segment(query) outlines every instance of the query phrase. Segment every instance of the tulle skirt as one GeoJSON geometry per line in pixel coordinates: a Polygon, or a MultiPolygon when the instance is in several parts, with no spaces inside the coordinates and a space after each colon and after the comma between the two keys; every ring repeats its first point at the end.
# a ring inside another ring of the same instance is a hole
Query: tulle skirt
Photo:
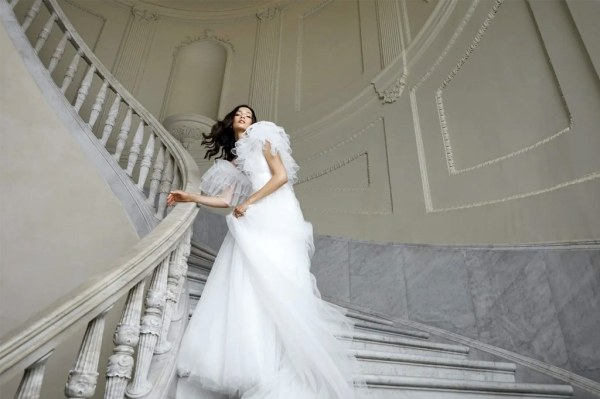
{"type": "Polygon", "coordinates": [[[349,354],[347,341],[341,341],[335,336],[350,336],[353,325],[338,308],[321,300],[310,270],[310,258],[313,252],[312,226],[304,220],[292,188],[284,186],[261,201],[249,207],[244,217],[237,219],[230,215],[226,217],[229,230],[216,259],[206,285],[183,338],[178,359],[178,374],[186,376],[179,379],[177,399],[188,399],[204,397],[199,394],[208,390],[247,399],[349,399],[356,397],[357,387],[363,384],[358,379],[358,362],[349,354]]]}

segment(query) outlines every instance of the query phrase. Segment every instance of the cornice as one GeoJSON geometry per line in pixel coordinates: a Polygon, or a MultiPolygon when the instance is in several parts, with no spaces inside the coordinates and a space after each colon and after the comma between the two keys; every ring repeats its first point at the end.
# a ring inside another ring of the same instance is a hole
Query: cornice
{"type": "Polygon", "coordinates": [[[156,4],[143,0],[110,0],[113,2],[126,7],[142,7],[152,13],[157,15],[162,19],[169,19],[193,21],[199,21],[222,22],[239,19],[256,19],[259,12],[266,9],[277,9],[282,10],[301,0],[270,0],[260,4],[254,4],[230,10],[198,10],[196,11],[184,9],[180,9],[156,4]]]}

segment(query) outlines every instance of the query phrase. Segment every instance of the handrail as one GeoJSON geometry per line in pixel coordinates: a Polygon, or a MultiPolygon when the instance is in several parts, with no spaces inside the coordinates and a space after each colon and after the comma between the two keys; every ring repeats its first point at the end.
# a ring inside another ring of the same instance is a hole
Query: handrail
{"type": "MultiPolygon", "coordinates": [[[[193,159],[153,116],[126,90],[85,44],[55,0],[35,0],[22,19],[19,40],[26,41],[25,33],[39,24],[38,17],[43,4],[51,16],[43,24],[35,41],[26,51],[33,54],[40,52],[54,28],[58,26],[63,34],[46,67],[51,80],[68,44],[74,46],[75,54],[64,71],[62,82],[55,81],[56,85],[92,131],[104,112],[104,125],[94,133],[117,163],[123,161],[122,168],[146,199],[148,207],[161,222],[146,236],[112,264],[108,271],[94,277],[55,303],[47,314],[16,332],[0,345],[0,383],[8,381],[20,372],[25,371],[15,398],[36,398],[40,396],[45,364],[60,343],[87,324],[80,350],[68,377],[65,392],[66,397],[92,397],[96,386],[99,357],[106,313],[119,299],[129,293],[114,337],[114,348],[107,367],[105,398],[140,397],[153,388],[148,376],[155,354],[168,352],[172,346],[167,340],[171,324],[178,316],[174,314],[177,303],[185,294],[184,284],[190,248],[192,225],[198,209],[192,204],[182,204],[167,213],[166,198],[172,188],[192,190],[199,186],[200,173],[193,159]],[[89,111],[89,118],[83,118],[83,107],[95,80],[101,83],[89,111]],[[87,65],[87,70],[74,92],[70,90],[82,59],[87,65]],[[122,119],[118,135],[113,134],[114,126],[122,119]],[[146,294],[144,288],[149,275],[152,279],[146,294]],[[126,148],[130,151],[126,159],[121,159],[126,148]],[[132,127],[137,119],[137,128],[131,137],[132,127]],[[107,98],[112,105],[105,104],[107,98]]],[[[12,11],[20,0],[0,0],[0,14],[5,22],[17,24],[17,18],[12,11]]]]}

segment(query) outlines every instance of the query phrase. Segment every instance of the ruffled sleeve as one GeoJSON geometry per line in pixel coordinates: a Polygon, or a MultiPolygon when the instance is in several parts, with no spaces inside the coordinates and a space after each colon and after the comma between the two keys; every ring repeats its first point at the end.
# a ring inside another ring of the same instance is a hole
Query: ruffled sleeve
{"type": "Polygon", "coordinates": [[[225,202],[231,206],[235,206],[246,200],[252,193],[252,187],[250,182],[247,177],[230,162],[223,160],[216,160],[214,164],[209,168],[201,178],[200,189],[203,193],[209,196],[222,198],[225,202]]]}
{"type": "Polygon", "coordinates": [[[235,150],[237,155],[236,164],[244,171],[248,173],[252,173],[256,163],[251,159],[257,152],[261,154],[264,147],[267,142],[270,144],[270,150],[273,155],[279,155],[285,167],[288,179],[288,184],[294,184],[297,180],[297,174],[299,167],[295,160],[293,159],[289,136],[283,128],[271,122],[266,121],[262,121],[253,124],[246,130],[244,138],[237,141],[235,150]]]}

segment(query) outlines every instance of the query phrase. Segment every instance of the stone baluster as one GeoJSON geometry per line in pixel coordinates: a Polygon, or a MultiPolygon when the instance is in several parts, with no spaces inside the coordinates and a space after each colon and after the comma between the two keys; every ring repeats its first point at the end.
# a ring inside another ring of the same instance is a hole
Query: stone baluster
{"type": "Polygon", "coordinates": [[[154,204],[154,203],[162,175],[163,170],[164,166],[164,162],[165,150],[163,144],[158,144],[160,145],[158,153],[155,161],[154,166],[153,172],[151,176],[151,182],[149,192],[148,199],[150,203],[154,204]]]}
{"type": "Polygon", "coordinates": [[[70,38],[70,34],[67,30],[63,35],[51,57],[48,67],[48,71],[49,71],[51,75],[58,64],[64,53],[67,42],[70,38]]]}
{"type": "Polygon", "coordinates": [[[42,2],[42,0],[35,0],[35,1],[28,11],[27,10],[26,16],[22,25],[22,28],[24,32],[28,32],[27,31],[35,17],[36,17],[40,10],[42,2]]]}
{"type": "Polygon", "coordinates": [[[67,382],[65,386],[65,396],[68,398],[93,398],[97,383],[98,373],[97,371],[101,348],[103,334],[107,309],[88,323],[75,365],[73,370],[70,371],[67,382]]]}
{"type": "Polygon", "coordinates": [[[108,82],[105,80],[99,91],[91,111],[89,120],[87,125],[93,128],[100,113],[102,109],[106,96],[108,86],[108,82]]]}
{"type": "Polygon", "coordinates": [[[128,162],[126,172],[128,176],[132,177],[133,170],[138,159],[141,148],[141,146],[144,136],[144,129],[145,125],[143,120],[141,119],[133,139],[132,145],[130,149],[130,153],[128,158],[128,162]]]}
{"type": "Polygon", "coordinates": [[[157,218],[161,219],[164,217],[167,203],[167,197],[171,189],[173,180],[174,164],[173,157],[169,154],[167,154],[168,158],[166,166],[164,170],[159,189],[159,196],[156,215],[157,218]]]}
{"type": "Polygon", "coordinates": [[[183,250],[182,246],[183,240],[181,240],[176,249],[172,252],[170,257],[167,281],[166,301],[163,314],[162,329],[159,337],[159,341],[154,352],[156,354],[163,354],[171,350],[172,345],[168,340],[168,335],[174,310],[178,299],[179,289],[179,282],[182,275],[180,260],[183,250]]]}
{"type": "Polygon", "coordinates": [[[90,65],[78,91],[78,92],[74,107],[78,113],[84,102],[87,97],[89,90],[90,89],[96,68],[94,65],[90,65]]]}
{"type": "MultiPolygon", "coordinates": [[[[181,254],[179,266],[181,270],[182,277],[179,281],[178,294],[178,299],[183,291],[186,279],[183,277],[187,276],[188,265],[187,261],[191,253],[191,240],[193,233],[192,227],[190,227],[184,236],[182,243],[181,254]]],[[[185,314],[187,318],[188,309],[183,309],[182,313],[177,315],[173,315],[171,321],[179,321],[185,314]]]]}
{"type": "Polygon", "coordinates": [[[113,352],[108,361],[106,380],[105,399],[123,399],[128,381],[131,379],[134,363],[133,355],[138,344],[140,335],[140,322],[145,281],[143,280],[130,290],[126,302],[120,321],[116,329],[113,339],[115,345],[113,352]]]}
{"type": "Polygon", "coordinates": [[[138,353],[134,376],[132,381],[128,386],[126,392],[127,396],[131,398],[138,398],[143,396],[150,392],[152,388],[152,382],[148,380],[148,375],[154,352],[161,330],[162,315],[164,308],[166,296],[167,276],[169,261],[168,255],[155,270],[153,274],[149,289],[146,296],[146,309],[143,317],[141,323],[139,348],[138,353]]]}
{"type": "Polygon", "coordinates": [[[177,166],[175,162],[174,163],[173,181],[170,190],[180,189],[181,187],[180,188],[181,175],[177,166]]]}
{"type": "Polygon", "coordinates": [[[57,18],[56,12],[52,12],[50,17],[39,34],[35,46],[35,50],[38,54],[46,42],[47,39],[53,28],[55,22],[57,18]]]}
{"type": "Polygon", "coordinates": [[[117,94],[113,102],[109,111],[101,137],[101,143],[105,146],[111,134],[118,114],[121,98],[119,94],[117,94]]]}
{"type": "Polygon", "coordinates": [[[82,49],[78,49],[71,62],[66,72],[61,86],[61,90],[63,94],[64,94],[70,85],[78,69],[78,68],[82,53],[82,49]]]}
{"type": "Polygon", "coordinates": [[[154,132],[151,132],[147,143],[144,152],[143,158],[140,166],[140,170],[138,178],[137,187],[141,190],[143,190],[147,177],[150,168],[152,163],[152,159],[154,151],[154,145],[155,141],[154,136],[154,132]]]}
{"type": "Polygon", "coordinates": [[[117,141],[115,152],[112,156],[119,162],[122,152],[124,148],[131,128],[132,120],[132,116],[133,112],[130,106],[129,106],[124,120],[121,126],[117,141]]]}
{"type": "Polygon", "coordinates": [[[11,0],[10,4],[9,4],[12,8],[16,7],[16,6],[19,2],[19,0],[11,0]]]}
{"type": "Polygon", "coordinates": [[[40,396],[46,363],[49,357],[52,355],[53,351],[52,350],[26,369],[16,393],[15,399],[38,399],[40,396]]]}

